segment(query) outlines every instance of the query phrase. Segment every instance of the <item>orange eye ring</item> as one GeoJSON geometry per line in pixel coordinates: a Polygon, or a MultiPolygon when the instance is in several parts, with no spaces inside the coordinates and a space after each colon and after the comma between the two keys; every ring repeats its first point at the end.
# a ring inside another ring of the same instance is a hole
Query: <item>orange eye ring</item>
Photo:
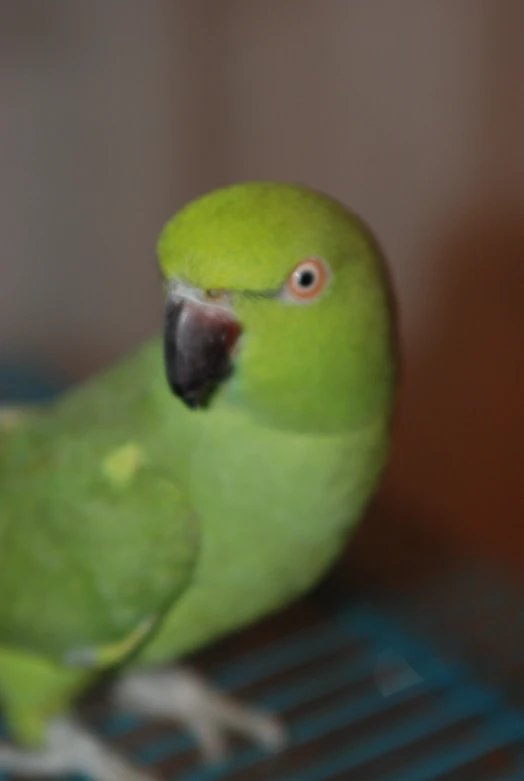
{"type": "Polygon", "coordinates": [[[329,269],[323,260],[317,257],[313,257],[304,260],[299,263],[288,278],[285,285],[285,293],[288,298],[298,302],[310,302],[317,298],[322,292],[328,283],[330,276],[329,269]]]}

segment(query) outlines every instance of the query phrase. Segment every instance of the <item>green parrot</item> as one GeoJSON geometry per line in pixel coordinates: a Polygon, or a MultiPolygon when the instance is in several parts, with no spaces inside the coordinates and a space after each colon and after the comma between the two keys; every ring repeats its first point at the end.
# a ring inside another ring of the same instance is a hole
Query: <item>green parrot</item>
{"type": "Polygon", "coordinates": [[[147,776],[110,749],[71,714],[76,699],[106,671],[116,671],[112,694],[115,707],[184,724],[193,732],[206,760],[223,757],[227,731],[235,731],[275,751],[285,742],[285,730],[276,716],[258,711],[218,691],[192,671],[170,663],[286,605],[317,583],[340,553],[371,498],[387,460],[396,382],[396,336],[390,284],[380,251],[369,230],[337,201],[302,186],[270,182],[234,183],[185,205],[163,228],[158,243],[159,263],[165,283],[164,331],[113,367],[41,408],[0,416],[0,705],[12,739],[0,744],[0,769],[19,775],[85,773],[97,781],[143,781],[147,776]]]}

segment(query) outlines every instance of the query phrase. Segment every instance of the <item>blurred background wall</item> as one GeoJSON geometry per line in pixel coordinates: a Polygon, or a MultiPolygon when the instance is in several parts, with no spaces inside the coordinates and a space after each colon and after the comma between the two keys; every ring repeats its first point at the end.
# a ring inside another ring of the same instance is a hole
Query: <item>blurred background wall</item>
{"type": "Polygon", "coordinates": [[[161,327],[161,304],[153,245],[162,222],[185,201],[208,188],[249,177],[292,179],[324,190],[352,205],[375,228],[390,260],[402,311],[404,375],[394,457],[381,494],[381,504],[407,516],[454,545],[481,551],[522,572],[524,555],[524,4],[515,0],[165,0],[0,0],[0,353],[28,354],[79,379],[103,366],[161,327]]]}

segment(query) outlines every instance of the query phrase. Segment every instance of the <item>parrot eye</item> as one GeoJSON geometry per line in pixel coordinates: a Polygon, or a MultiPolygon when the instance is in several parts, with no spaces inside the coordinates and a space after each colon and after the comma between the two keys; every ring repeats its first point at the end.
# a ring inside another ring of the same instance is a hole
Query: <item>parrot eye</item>
{"type": "Polygon", "coordinates": [[[300,262],[289,277],[285,285],[284,292],[287,298],[299,302],[306,302],[311,301],[318,297],[328,283],[330,275],[328,268],[321,258],[311,258],[300,262]]]}

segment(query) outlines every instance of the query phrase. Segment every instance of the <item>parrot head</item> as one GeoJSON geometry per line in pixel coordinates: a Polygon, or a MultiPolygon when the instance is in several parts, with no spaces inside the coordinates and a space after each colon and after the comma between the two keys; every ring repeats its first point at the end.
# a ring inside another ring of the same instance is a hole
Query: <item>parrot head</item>
{"type": "Polygon", "coordinates": [[[272,425],[304,432],[330,433],[365,424],[390,404],[395,381],[395,341],[391,290],[381,253],[371,233],[357,217],[333,199],[302,186],[270,182],[247,182],[233,185],[204,195],[184,207],[163,227],[158,244],[159,263],[166,283],[164,346],[166,373],[172,391],[190,408],[205,410],[222,403],[232,404],[272,425]]]}

